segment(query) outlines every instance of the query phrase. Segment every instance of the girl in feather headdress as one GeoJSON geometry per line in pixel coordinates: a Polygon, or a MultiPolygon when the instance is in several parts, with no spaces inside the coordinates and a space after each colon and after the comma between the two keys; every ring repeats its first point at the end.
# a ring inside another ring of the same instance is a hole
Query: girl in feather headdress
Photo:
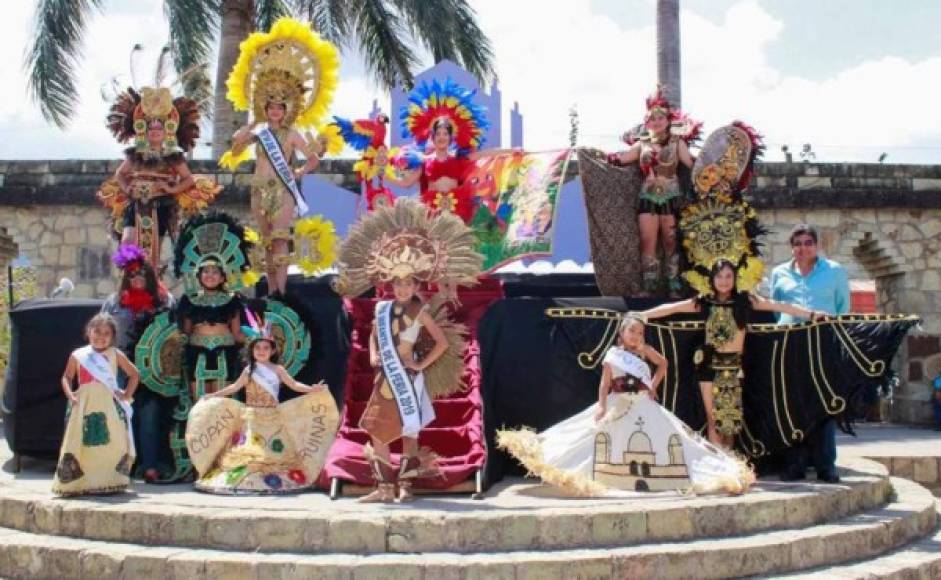
{"type": "Polygon", "coordinates": [[[327,135],[315,139],[307,132],[303,137],[298,129],[317,124],[326,114],[338,82],[339,60],[337,48],[311,30],[309,25],[290,18],[280,18],[267,33],[259,32],[252,34],[241,45],[239,58],[227,81],[229,99],[237,110],[251,110],[254,122],[239,129],[233,136],[233,146],[219,161],[220,165],[233,170],[252,155],[250,144],[255,143],[256,166],[251,185],[251,210],[261,235],[269,287],[274,294],[285,294],[288,268],[292,258],[293,225],[295,218],[305,215],[309,211],[297,181],[316,168],[325,149],[329,149],[327,135]],[[302,166],[294,167],[295,155],[299,152],[307,159],[302,166]]]}
{"type": "Polygon", "coordinates": [[[108,114],[108,127],[119,143],[134,142],[125,151],[125,158],[113,177],[102,184],[98,194],[99,200],[111,210],[122,244],[134,244],[143,247],[151,264],[158,267],[163,236],[175,233],[179,219],[178,208],[189,214],[202,210],[214,200],[222,188],[210,179],[192,175],[186,162],[185,154],[193,149],[200,134],[200,115],[197,102],[185,96],[173,98],[169,88],[161,87],[162,62],[166,55],[164,50],[153,87],[135,89],[130,87],[118,95],[108,114]]]}
{"type": "MultiPolygon", "coordinates": [[[[449,78],[442,84],[437,81],[417,87],[409,97],[409,103],[401,110],[402,136],[413,138],[419,149],[423,150],[430,144],[431,152],[418,163],[407,167],[404,177],[387,180],[404,188],[419,183],[421,201],[434,213],[448,212],[456,214],[467,224],[472,219],[476,204],[468,187],[462,187],[473,162],[479,155],[478,151],[485,139],[484,134],[489,125],[484,108],[473,102],[474,92],[464,88],[449,78]]],[[[500,151],[487,151],[491,155],[500,151]]]]}
{"type": "Polygon", "coordinates": [[[375,319],[369,342],[370,362],[376,373],[372,393],[359,421],[359,426],[369,434],[371,443],[363,450],[377,483],[377,490],[361,499],[367,502],[411,501],[413,480],[435,472],[435,456],[418,447],[419,432],[436,418],[431,399],[453,393],[461,388],[464,342],[462,328],[450,322],[440,300],[427,305],[417,296],[420,284],[451,280],[454,284],[473,285],[480,272],[482,257],[475,252],[473,233],[456,216],[447,214],[430,217],[425,207],[411,199],[399,198],[394,205],[381,207],[366,215],[353,226],[340,251],[337,290],[344,297],[357,297],[371,287],[385,288],[391,285],[393,300],[378,300],[375,307],[375,319]],[[403,451],[398,467],[394,466],[389,445],[401,438],[403,451]]]}
{"type": "Polygon", "coordinates": [[[625,134],[624,141],[631,146],[628,150],[610,154],[607,161],[617,165],[639,164],[644,176],[637,213],[640,236],[643,293],[648,296],[656,292],[660,278],[660,262],[657,244],[659,238],[666,264],[666,281],[669,295],[676,298],[682,288],[676,230],[678,215],[685,198],[678,175],[680,164],[689,170],[694,165],[688,144],[697,139],[702,124],[693,121],[671,106],[658,86],[657,91],[647,98],[644,124],[625,134]]]}
{"type": "MultiPolygon", "coordinates": [[[[102,307],[102,312],[111,315],[115,322],[117,331],[115,346],[131,360],[135,361],[135,348],[142,334],[158,313],[175,308],[175,300],[162,284],[143,250],[134,245],[121,245],[112,257],[112,261],[122,272],[119,290],[108,297],[102,307]]],[[[139,443],[138,461],[145,480],[149,482],[157,480],[169,464],[169,457],[162,451],[162,444],[167,438],[173,407],[172,399],[160,396],[145,388],[138,390],[134,403],[133,427],[136,439],[139,443]]]]}
{"type": "Polygon", "coordinates": [[[191,409],[187,427],[186,442],[190,457],[200,476],[195,485],[198,490],[220,494],[276,494],[297,492],[309,488],[316,482],[338,422],[336,405],[323,382],[308,386],[297,381],[279,360],[278,345],[270,325],[246,308],[245,312],[249,325],[242,330],[249,339],[244,352],[247,364],[234,382],[222,390],[207,395],[191,409]],[[278,402],[282,384],[303,395],[283,403],[278,402]],[[245,403],[225,398],[241,390],[245,390],[245,403]]]}

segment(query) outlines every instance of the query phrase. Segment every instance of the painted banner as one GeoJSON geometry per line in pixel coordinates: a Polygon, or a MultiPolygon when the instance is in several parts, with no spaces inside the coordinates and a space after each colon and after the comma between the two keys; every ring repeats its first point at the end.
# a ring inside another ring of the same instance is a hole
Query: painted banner
{"type": "Polygon", "coordinates": [[[474,230],[477,240],[477,251],[484,256],[484,271],[489,272],[505,264],[527,256],[544,256],[552,254],[552,242],[557,204],[571,152],[567,149],[540,153],[510,152],[487,156],[486,152],[476,160],[462,183],[469,191],[477,206],[469,224],[474,230]]]}

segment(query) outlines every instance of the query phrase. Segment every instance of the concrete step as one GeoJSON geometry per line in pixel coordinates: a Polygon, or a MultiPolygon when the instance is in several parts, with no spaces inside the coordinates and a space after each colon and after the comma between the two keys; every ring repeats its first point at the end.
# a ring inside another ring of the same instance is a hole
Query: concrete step
{"type": "Polygon", "coordinates": [[[838,579],[842,580],[861,579],[910,580],[933,580],[941,578],[941,528],[936,528],[934,532],[923,538],[918,539],[901,547],[887,552],[877,557],[847,564],[825,567],[796,574],[781,575],[776,578],[786,578],[818,580],[838,579]]]}
{"type": "Polygon", "coordinates": [[[563,579],[580,578],[716,578],[787,572],[875,557],[927,535],[938,526],[935,501],[927,490],[907,480],[893,479],[897,497],[888,505],[819,525],[734,536],[611,548],[545,550],[531,549],[497,553],[464,554],[444,551],[410,554],[273,554],[104,542],[96,540],[56,537],[9,529],[0,530],[0,575],[13,578],[99,578],[233,579],[326,578],[357,580],[373,578],[422,579],[453,578],[563,579]]]}
{"type": "Polygon", "coordinates": [[[0,526],[29,533],[148,545],[266,552],[319,553],[453,552],[464,553],[494,552],[533,549],[585,549],[747,534],[779,528],[799,529],[884,506],[892,490],[885,466],[862,458],[843,462],[843,484],[834,486],[812,483],[763,482],[752,492],[739,496],[684,497],[674,494],[654,494],[622,499],[586,500],[537,496],[553,492],[543,485],[511,485],[484,501],[460,503],[453,498],[420,498],[410,506],[366,506],[345,498],[332,503],[316,495],[275,498],[218,497],[195,493],[188,488],[178,494],[166,492],[136,498],[132,495],[66,500],[12,486],[0,486],[0,526]]]}

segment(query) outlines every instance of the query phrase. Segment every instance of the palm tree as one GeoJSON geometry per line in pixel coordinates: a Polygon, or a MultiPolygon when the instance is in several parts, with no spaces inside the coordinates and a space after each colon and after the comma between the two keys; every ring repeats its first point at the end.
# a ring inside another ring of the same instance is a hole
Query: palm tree
{"type": "Polygon", "coordinates": [[[675,109],[681,107],[681,69],[680,46],[679,13],[679,0],[657,0],[656,20],[657,28],[657,59],[658,83],[663,86],[664,95],[675,109]]]}
{"type": "MultiPolygon", "coordinates": [[[[429,52],[434,60],[451,59],[482,80],[489,80],[493,74],[493,55],[490,42],[478,26],[475,13],[465,0],[163,0],[164,11],[170,27],[170,52],[177,73],[206,66],[218,32],[219,42],[213,113],[213,155],[218,156],[225,148],[235,126],[242,122],[233,112],[225,96],[224,82],[237,57],[239,44],[252,30],[267,30],[279,16],[293,15],[310,20],[315,30],[344,49],[355,48],[362,56],[368,71],[383,88],[390,89],[400,83],[410,87],[414,78],[412,69],[418,62],[416,43],[429,52]]],[[[94,11],[103,9],[104,0],[37,0],[34,34],[26,55],[29,95],[39,105],[45,119],[63,129],[74,114],[77,101],[75,80],[81,58],[80,53],[88,19],[94,11]]],[[[205,83],[193,79],[185,88],[191,92],[205,83]]]]}

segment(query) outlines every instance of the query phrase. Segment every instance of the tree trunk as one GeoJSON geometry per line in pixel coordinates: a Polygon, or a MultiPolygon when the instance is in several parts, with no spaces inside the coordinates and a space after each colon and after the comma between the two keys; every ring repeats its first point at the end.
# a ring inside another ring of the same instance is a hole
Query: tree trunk
{"type": "Polygon", "coordinates": [[[663,88],[663,93],[673,108],[681,108],[681,67],[680,44],[679,15],[679,0],[657,0],[657,10],[656,14],[657,26],[657,60],[658,82],[663,88]]]}
{"type": "Polygon", "coordinates": [[[217,160],[231,145],[232,134],[241,126],[246,123],[247,114],[243,112],[235,112],[226,97],[227,88],[225,83],[238,57],[240,44],[253,30],[254,0],[223,0],[221,10],[220,44],[214,90],[212,145],[212,157],[217,160]]]}

